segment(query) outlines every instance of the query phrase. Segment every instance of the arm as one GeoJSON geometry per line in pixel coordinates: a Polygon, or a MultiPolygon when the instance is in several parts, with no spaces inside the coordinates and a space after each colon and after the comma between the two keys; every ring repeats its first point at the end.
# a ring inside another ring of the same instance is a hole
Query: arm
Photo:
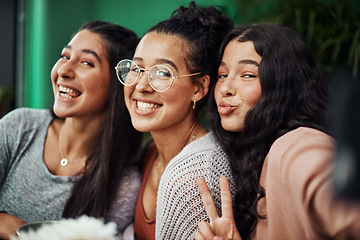
{"type": "Polygon", "coordinates": [[[11,235],[16,235],[16,232],[17,228],[27,223],[18,218],[8,214],[4,212],[3,212],[1,213],[0,214],[0,239],[9,239],[11,235]]]}
{"type": "MultiPolygon", "coordinates": [[[[6,180],[7,176],[7,170],[9,166],[10,162],[11,154],[9,150],[8,146],[12,146],[14,145],[11,140],[13,139],[14,135],[9,133],[11,130],[14,134],[15,125],[18,122],[13,120],[15,115],[14,112],[12,112],[0,119],[0,193],[1,195],[1,190],[6,180]]],[[[7,213],[4,211],[0,211],[0,239],[9,239],[10,235],[16,235],[16,229],[26,223],[22,220],[7,213]]],[[[7,210],[5,209],[0,209],[1,210],[7,210]]]]}
{"type": "MultiPolygon", "coordinates": [[[[274,144],[275,151],[269,153],[269,164],[268,174],[274,173],[278,172],[281,183],[287,193],[293,209],[300,213],[299,218],[302,224],[309,223],[313,231],[320,235],[327,236],[334,239],[349,239],[360,235],[360,223],[358,219],[360,215],[360,206],[342,202],[333,194],[333,180],[335,144],[332,138],[321,132],[314,130],[305,129],[293,138],[293,142],[290,137],[285,137],[274,144]],[[276,164],[278,171],[270,166],[271,161],[276,164]],[[280,157],[276,153],[281,153],[280,157]]],[[[277,194],[273,192],[267,194],[277,194]]]]}
{"type": "Polygon", "coordinates": [[[14,121],[12,112],[11,114],[10,112],[9,114],[0,119],[0,191],[6,179],[8,166],[9,166],[10,158],[11,158],[8,145],[9,146],[13,145],[12,144],[9,140],[9,134],[10,136],[12,135],[7,132],[10,130],[14,131],[13,124],[14,121]]]}
{"type": "Polygon", "coordinates": [[[136,201],[137,201],[138,194],[141,184],[141,175],[136,167],[130,167],[123,170],[124,174],[126,174],[122,179],[119,185],[119,189],[117,191],[116,197],[111,205],[109,210],[106,216],[106,222],[115,222],[117,225],[117,229],[118,233],[122,233],[129,224],[133,223],[134,219],[136,201]]]}
{"type": "Polygon", "coordinates": [[[198,224],[199,231],[195,235],[195,240],[205,240],[226,239],[241,240],[240,235],[236,227],[235,221],[233,216],[232,199],[229,184],[225,176],[221,176],[219,180],[220,187],[221,193],[221,203],[222,215],[220,218],[219,216],[212,197],[204,179],[200,178],[196,181],[199,189],[204,206],[210,220],[210,223],[204,221],[198,224]]]}

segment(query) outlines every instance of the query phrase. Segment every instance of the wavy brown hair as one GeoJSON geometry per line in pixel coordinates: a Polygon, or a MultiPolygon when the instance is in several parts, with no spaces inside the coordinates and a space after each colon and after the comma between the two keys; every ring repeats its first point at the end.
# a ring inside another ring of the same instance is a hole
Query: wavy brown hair
{"type": "Polygon", "coordinates": [[[324,130],[323,127],[327,103],[327,85],[313,57],[301,37],[292,30],[284,26],[273,24],[248,24],[237,27],[228,34],[221,47],[220,60],[227,44],[231,41],[245,42],[249,41],[253,42],[256,51],[262,58],[259,67],[259,75],[262,92],[257,104],[246,114],[242,131],[238,133],[228,132],[222,128],[216,104],[214,100],[210,103],[211,123],[215,134],[228,153],[236,185],[236,189],[234,205],[234,215],[238,229],[243,239],[248,239],[259,218],[263,218],[267,216],[260,216],[257,211],[257,202],[266,195],[259,183],[260,175],[265,158],[275,140],[284,134],[301,126],[324,130]]]}
{"type": "Polygon", "coordinates": [[[138,37],[134,32],[121,26],[109,22],[101,21],[95,21],[84,24],[78,31],[88,30],[101,36],[107,47],[108,60],[110,68],[110,91],[108,95],[108,101],[106,119],[104,123],[102,131],[92,155],[87,159],[85,172],[74,184],[72,191],[63,211],[63,217],[67,218],[72,217],[77,217],[83,214],[90,216],[104,218],[111,204],[115,198],[119,184],[122,178],[124,167],[130,165],[135,164],[135,156],[141,144],[141,134],[133,128],[124,100],[123,85],[118,82],[114,68],[119,60],[132,57],[138,42],[138,37]]]}
{"type": "MultiPolygon", "coordinates": [[[[217,71],[217,56],[218,50],[224,38],[233,27],[233,23],[232,19],[222,13],[222,10],[214,6],[206,7],[197,7],[195,2],[190,2],[188,7],[181,6],[173,12],[170,18],[157,24],[148,30],[147,33],[152,32],[174,35],[180,36],[184,41],[185,62],[190,73],[201,72],[200,76],[209,75],[211,79],[210,82],[210,86],[214,84],[217,71]]],[[[198,102],[196,110],[197,112],[201,110],[207,101],[208,94],[198,102]]],[[[198,75],[192,78],[196,79],[198,77],[198,75]]]]}

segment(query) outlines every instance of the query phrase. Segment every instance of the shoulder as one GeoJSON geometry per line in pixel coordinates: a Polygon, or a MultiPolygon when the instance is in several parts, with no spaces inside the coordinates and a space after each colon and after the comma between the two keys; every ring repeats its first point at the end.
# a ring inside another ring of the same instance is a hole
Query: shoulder
{"type": "Polygon", "coordinates": [[[213,181],[217,183],[220,176],[225,175],[231,182],[232,175],[229,160],[225,152],[216,139],[213,133],[211,132],[206,135],[198,139],[187,146],[176,156],[172,159],[166,168],[160,180],[166,179],[167,183],[172,182],[172,183],[187,182],[186,184],[189,184],[190,180],[194,180],[193,184],[196,187],[195,179],[202,177],[206,180],[213,181]]]}
{"type": "Polygon", "coordinates": [[[292,139],[296,141],[300,140],[317,138],[326,139],[333,141],[332,137],[331,137],[327,134],[319,130],[313,128],[305,127],[300,127],[298,128],[288,132],[276,140],[275,143],[278,142],[287,142],[292,139]]]}
{"type": "Polygon", "coordinates": [[[213,132],[209,132],[209,133],[193,142],[188,145],[183,149],[179,155],[179,156],[192,154],[197,153],[203,153],[212,154],[215,152],[219,152],[217,151],[223,152],[223,150],[214,135],[213,132]]]}
{"type": "Polygon", "coordinates": [[[23,108],[19,108],[12,111],[3,117],[0,121],[0,131],[3,135],[8,137],[13,136],[21,136],[24,134],[33,134],[48,127],[49,123],[52,121],[52,117],[50,111],[46,109],[37,109],[23,108]]]}
{"type": "Polygon", "coordinates": [[[139,191],[141,184],[141,179],[142,177],[140,172],[137,166],[128,166],[130,167],[125,167],[122,172],[122,176],[119,185],[117,192],[118,199],[119,198],[123,198],[124,196],[128,197],[136,195],[137,197],[137,192],[139,191]]]}
{"type": "Polygon", "coordinates": [[[213,133],[209,132],[208,134],[200,138],[186,146],[178,155],[173,158],[169,164],[170,166],[185,167],[191,166],[193,168],[203,168],[203,170],[210,171],[214,168],[227,168],[229,164],[229,160],[224,150],[217,141],[213,133]]]}
{"type": "Polygon", "coordinates": [[[31,124],[31,125],[36,124],[41,124],[45,121],[52,118],[50,111],[47,109],[41,109],[21,108],[17,108],[6,115],[0,120],[2,124],[18,125],[20,124],[24,125],[31,124]]]}
{"type": "Polygon", "coordinates": [[[47,109],[37,109],[22,107],[21,107],[13,110],[3,117],[6,118],[14,118],[29,117],[39,118],[49,116],[51,116],[51,114],[49,110],[47,109]]]}
{"type": "Polygon", "coordinates": [[[122,176],[118,187],[116,197],[115,204],[117,207],[122,204],[124,204],[124,201],[129,202],[136,201],[137,195],[141,185],[141,175],[137,167],[136,166],[133,166],[129,167],[125,167],[122,172],[122,176]]]}
{"type": "Polygon", "coordinates": [[[335,146],[335,141],[332,137],[321,131],[305,127],[300,127],[285,134],[276,140],[271,147],[268,155],[265,161],[265,163],[269,169],[274,172],[278,172],[280,176],[282,176],[284,181],[287,181],[284,179],[296,179],[296,177],[303,178],[309,177],[322,169],[327,168],[332,166],[334,160],[335,146]],[[301,176],[297,176],[301,173],[301,176]]]}
{"type": "Polygon", "coordinates": [[[106,222],[115,222],[117,225],[117,231],[121,233],[124,231],[125,227],[133,222],[134,216],[134,211],[141,183],[141,175],[139,171],[136,166],[125,167],[122,172],[123,175],[119,184],[116,195],[111,204],[107,214],[106,215],[106,222]]]}
{"type": "Polygon", "coordinates": [[[140,185],[141,183],[141,174],[137,166],[129,166],[129,167],[125,167],[123,171],[123,176],[121,181],[121,185],[124,185],[128,186],[133,185],[140,185]]]}
{"type": "Polygon", "coordinates": [[[280,154],[285,153],[289,150],[294,149],[300,149],[306,147],[313,146],[314,148],[318,147],[319,148],[326,148],[330,150],[334,150],[335,145],[335,141],[332,137],[325,133],[321,131],[312,128],[304,127],[300,127],[285,134],[276,140],[271,147],[269,154],[280,154]]]}

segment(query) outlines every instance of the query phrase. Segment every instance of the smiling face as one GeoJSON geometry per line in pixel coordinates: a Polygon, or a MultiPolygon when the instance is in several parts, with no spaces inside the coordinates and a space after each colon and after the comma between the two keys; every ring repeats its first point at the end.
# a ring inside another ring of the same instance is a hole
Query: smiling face
{"type": "Polygon", "coordinates": [[[221,125],[225,130],[233,132],[240,132],[243,128],[244,119],[248,111],[256,104],[260,97],[261,93],[261,86],[258,72],[260,62],[262,58],[256,51],[252,42],[240,42],[233,40],[226,46],[218,72],[218,76],[219,80],[216,84],[214,94],[215,99],[221,119],[221,125]]]}
{"type": "MultiPolygon", "coordinates": [[[[171,87],[163,92],[156,92],[150,85],[148,81],[148,72],[144,72],[134,85],[124,87],[126,105],[130,113],[133,125],[138,131],[145,132],[153,132],[171,128],[174,132],[176,128],[186,131],[196,115],[192,107],[192,100],[195,99],[195,93],[198,88],[190,77],[184,77],[175,79],[171,87]]],[[[134,55],[133,60],[140,68],[149,69],[156,64],[160,64],[169,67],[175,76],[185,75],[190,73],[187,68],[185,63],[184,48],[184,40],[178,36],[161,34],[154,32],[150,32],[145,35],[140,42],[134,55]]]]}
{"type": "Polygon", "coordinates": [[[68,117],[95,117],[104,113],[107,105],[110,82],[110,70],[107,58],[107,52],[105,43],[101,36],[86,30],[82,30],[74,36],[67,46],[63,48],[60,58],[55,64],[51,73],[52,83],[55,99],[53,107],[54,113],[58,116],[63,118],[68,117]]]}

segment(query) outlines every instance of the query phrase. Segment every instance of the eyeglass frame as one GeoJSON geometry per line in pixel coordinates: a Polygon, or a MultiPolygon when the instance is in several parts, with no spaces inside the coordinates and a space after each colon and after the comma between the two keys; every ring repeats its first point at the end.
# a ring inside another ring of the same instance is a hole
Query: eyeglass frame
{"type": "Polygon", "coordinates": [[[121,59],[117,64],[115,68],[116,72],[116,75],[119,81],[125,86],[131,86],[135,84],[137,82],[144,72],[148,72],[147,81],[148,79],[149,84],[152,88],[154,90],[157,92],[164,92],[170,88],[174,82],[175,79],[185,77],[193,76],[201,74],[201,72],[194,73],[185,75],[177,76],[175,76],[173,71],[168,66],[160,64],[156,64],[152,66],[148,69],[143,68],[139,67],[137,63],[132,60],[128,59],[121,59]],[[171,82],[167,88],[163,90],[159,90],[155,88],[149,79],[149,74],[151,69],[157,66],[161,66],[166,68],[170,70],[171,74],[171,82]],[[133,83],[129,84],[125,84],[121,79],[119,76],[117,69],[121,67],[118,67],[119,63],[123,61],[129,61],[137,66],[139,70],[138,75],[136,79],[133,83]]]}

